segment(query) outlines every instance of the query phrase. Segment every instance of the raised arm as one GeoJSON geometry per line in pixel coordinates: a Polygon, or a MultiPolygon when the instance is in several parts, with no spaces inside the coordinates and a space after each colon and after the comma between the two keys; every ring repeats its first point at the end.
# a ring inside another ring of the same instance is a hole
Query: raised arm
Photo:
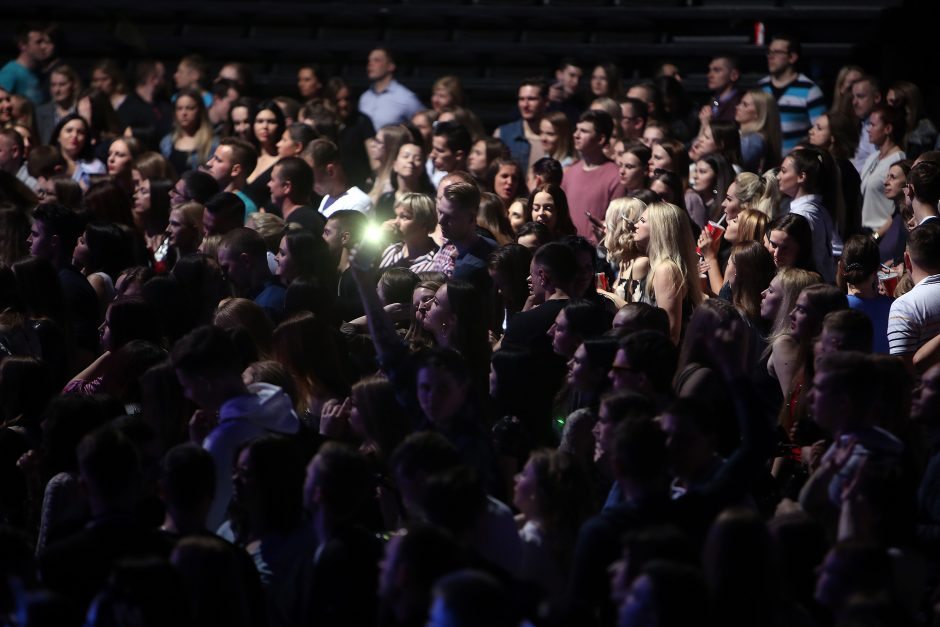
{"type": "Polygon", "coordinates": [[[372,270],[374,263],[375,254],[370,248],[357,246],[350,253],[350,269],[357,286],[366,316],[369,331],[374,343],[379,363],[384,365],[389,358],[393,359],[404,352],[406,348],[404,341],[396,331],[392,317],[382,306],[379,300],[372,270]]]}

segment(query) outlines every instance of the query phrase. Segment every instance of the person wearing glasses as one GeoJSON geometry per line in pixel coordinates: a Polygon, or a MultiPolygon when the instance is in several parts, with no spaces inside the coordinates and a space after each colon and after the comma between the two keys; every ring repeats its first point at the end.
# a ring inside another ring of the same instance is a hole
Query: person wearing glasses
{"type": "Polygon", "coordinates": [[[625,141],[632,140],[642,140],[647,123],[648,115],[648,108],[645,102],[636,97],[626,97],[619,101],[622,114],[620,121],[621,139],[625,141]]]}
{"type": "Polygon", "coordinates": [[[825,103],[822,91],[812,80],[797,71],[796,66],[801,54],[801,44],[795,37],[788,35],[778,35],[771,39],[767,52],[769,76],[760,80],[759,87],[764,91],[773,95],[780,110],[780,118],[782,134],[782,156],[786,156],[805,136],[808,130],[819,116],[825,113],[825,103]]]}

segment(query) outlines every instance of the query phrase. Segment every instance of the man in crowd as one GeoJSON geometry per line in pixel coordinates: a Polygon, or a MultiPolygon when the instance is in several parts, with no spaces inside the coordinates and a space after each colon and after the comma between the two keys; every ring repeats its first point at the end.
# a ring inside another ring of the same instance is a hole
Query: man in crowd
{"type": "MultiPolygon", "coordinates": [[[[914,355],[929,342],[932,347],[937,342],[931,342],[940,332],[940,220],[934,219],[925,222],[911,231],[904,263],[910,267],[914,286],[911,290],[894,301],[891,306],[888,323],[888,337],[891,354],[901,356],[908,365],[915,365],[919,360],[914,355]]],[[[935,355],[939,348],[927,348],[928,353],[935,355]]]]}
{"type": "Polygon", "coordinates": [[[272,275],[267,262],[267,250],[263,239],[257,231],[244,227],[238,227],[226,233],[221,242],[218,253],[218,261],[225,277],[233,286],[237,296],[251,299],[263,308],[273,321],[280,321],[284,308],[285,289],[272,275]]]}
{"type": "Polygon", "coordinates": [[[9,62],[0,69],[0,88],[11,94],[23,96],[27,98],[37,105],[44,102],[45,97],[41,88],[39,74],[44,63],[51,58],[55,51],[55,47],[48,33],[47,29],[42,26],[33,24],[21,26],[17,32],[15,42],[19,51],[18,56],[9,62]]]}
{"type": "Polygon", "coordinates": [[[860,173],[867,158],[878,149],[870,142],[869,133],[871,126],[870,116],[875,106],[881,102],[882,96],[877,79],[869,75],[865,75],[851,85],[853,113],[860,122],[860,132],[857,150],[852,160],[853,165],[860,173]]]}
{"type": "Polygon", "coordinates": [[[579,91],[580,82],[583,75],[582,63],[571,57],[565,57],[560,62],[555,73],[555,81],[549,89],[549,104],[548,109],[562,111],[573,124],[580,114],[586,107],[584,100],[579,91]]]}
{"type": "Polygon", "coordinates": [[[0,169],[14,176],[32,190],[35,190],[38,183],[36,179],[29,174],[25,156],[25,147],[22,135],[12,129],[0,129],[0,169]]]}
{"type": "Polygon", "coordinates": [[[726,122],[734,122],[735,110],[743,95],[738,88],[738,83],[740,76],[737,59],[729,55],[722,55],[712,59],[708,66],[707,79],[707,85],[712,94],[710,103],[703,106],[699,116],[703,123],[708,121],[715,120],[726,122]]]}
{"type": "Polygon", "coordinates": [[[206,171],[217,181],[221,191],[233,193],[241,199],[245,206],[245,220],[250,213],[257,212],[258,208],[248,195],[242,191],[247,184],[247,177],[254,170],[257,160],[257,153],[253,146],[244,140],[232,137],[221,140],[206,165],[206,171]]]}
{"type": "Polygon", "coordinates": [[[512,158],[528,171],[533,163],[545,155],[539,139],[540,131],[540,123],[547,105],[547,87],[541,79],[535,78],[528,78],[523,80],[519,87],[517,101],[520,119],[500,126],[494,131],[494,136],[502,140],[509,148],[512,158]]]}
{"type": "Polygon", "coordinates": [[[617,165],[605,155],[604,149],[611,139],[613,130],[613,120],[606,112],[588,110],[581,115],[574,133],[574,147],[582,156],[565,171],[562,187],[568,196],[571,217],[580,235],[594,243],[595,237],[592,222],[603,224],[610,201],[624,194],[617,165]]]}
{"type": "Polygon", "coordinates": [[[345,173],[337,146],[331,141],[324,139],[317,139],[311,145],[315,192],[323,197],[318,210],[323,217],[328,218],[338,211],[353,210],[368,215],[372,209],[371,200],[363,191],[349,183],[345,173]]]}
{"type": "Polygon", "coordinates": [[[769,74],[758,83],[765,92],[773,95],[780,111],[782,138],[782,155],[786,155],[802,140],[816,119],[825,112],[825,103],[822,91],[806,76],[797,71],[796,66],[801,54],[801,45],[797,39],[788,35],[778,35],[771,40],[767,50],[767,58],[769,74]]]}
{"type": "Polygon", "coordinates": [[[472,139],[466,128],[453,121],[446,121],[435,125],[433,132],[432,141],[431,161],[433,165],[433,171],[430,175],[432,183],[437,186],[448,173],[456,171],[465,171],[467,167],[467,160],[472,144],[472,139]]]}
{"type": "Polygon", "coordinates": [[[295,223],[318,235],[322,234],[325,218],[319,212],[308,205],[313,188],[313,171],[305,161],[298,157],[283,157],[273,168],[271,178],[268,184],[274,209],[288,223],[295,223]]]}
{"type": "Polygon", "coordinates": [[[322,231],[322,236],[336,265],[339,278],[337,293],[336,308],[343,320],[348,321],[359,317],[365,313],[350,269],[349,257],[351,249],[362,241],[368,223],[364,214],[355,210],[345,209],[331,212],[322,231]]]}
{"type": "Polygon", "coordinates": [[[173,121],[173,108],[164,96],[166,70],[162,62],[151,60],[145,60],[137,63],[134,89],[115,110],[123,124],[131,129],[133,136],[154,150],[160,139],[170,131],[173,121]]]}
{"type": "MultiPolygon", "coordinates": [[[[437,202],[438,220],[445,243],[433,258],[433,270],[444,273],[447,277],[471,282],[481,289],[491,285],[491,279],[487,267],[487,260],[495,245],[491,240],[481,237],[476,230],[476,217],[480,202],[480,192],[475,184],[462,182],[445,185],[437,202]]],[[[444,178],[441,185],[447,184],[448,178],[444,178]]]]}
{"type": "Polygon", "coordinates": [[[646,125],[649,113],[646,103],[639,99],[634,97],[625,97],[619,103],[622,115],[620,122],[622,139],[629,141],[631,140],[638,141],[642,138],[646,125]]]}
{"type": "Polygon", "coordinates": [[[395,61],[390,51],[385,48],[375,48],[369,53],[367,65],[367,75],[372,84],[359,98],[359,110],[370,117],[375,129],[392,124],[410,122],[412,115],[425,108],[413,92],[394,79],[396,67],[395,61]]]}

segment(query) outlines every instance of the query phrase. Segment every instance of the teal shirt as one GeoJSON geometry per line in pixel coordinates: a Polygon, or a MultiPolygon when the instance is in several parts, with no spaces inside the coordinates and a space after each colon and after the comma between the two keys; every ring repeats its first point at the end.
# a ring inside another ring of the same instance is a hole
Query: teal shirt
{"type": "Polygon", "coordinates": [[[0,87],[11,94],[19,95],[27,98],[35,104],[40,104],[45,101],[41,90],[39,76],[13,59],[7,63],[0,71],[0,87]]]}

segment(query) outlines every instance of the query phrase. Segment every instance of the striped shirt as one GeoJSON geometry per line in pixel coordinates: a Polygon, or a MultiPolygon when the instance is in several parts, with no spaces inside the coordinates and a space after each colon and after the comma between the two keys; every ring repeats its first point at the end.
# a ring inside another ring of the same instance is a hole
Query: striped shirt
{"type": "Polygon", "coordinates": [[[765,92],[775,96],[780,114],[782,137],[782,155],[786,156],[807,134],[812,125],[819,116],[825,113],[826,107],[822,90],[805,75],[799,74],[796,79],[781,90],[775,89],[769,76],[759,80],[759,87],[765,92]]]}
{"type": "Polygon", "coordinates": [[[940,332],[940,274],[929,276],[921,281],[910,291],[897,299],[892,304],[889,315],[887,332],[891,355],[907,355],[915,353],[918,349],[940,332]]]}
{"type": "Polygon", "coordinates": [[[395,243],[386,248],[382,256],[379,266],[382,270],[395,267],[407,268],[416,273],[424,272],[433,270],[433,264],[435,255],[439,247],[435,244],[431,250],[423,255],[410,259],[405,258],[403,250],[405,244],[401,243],[395,243]]]}

